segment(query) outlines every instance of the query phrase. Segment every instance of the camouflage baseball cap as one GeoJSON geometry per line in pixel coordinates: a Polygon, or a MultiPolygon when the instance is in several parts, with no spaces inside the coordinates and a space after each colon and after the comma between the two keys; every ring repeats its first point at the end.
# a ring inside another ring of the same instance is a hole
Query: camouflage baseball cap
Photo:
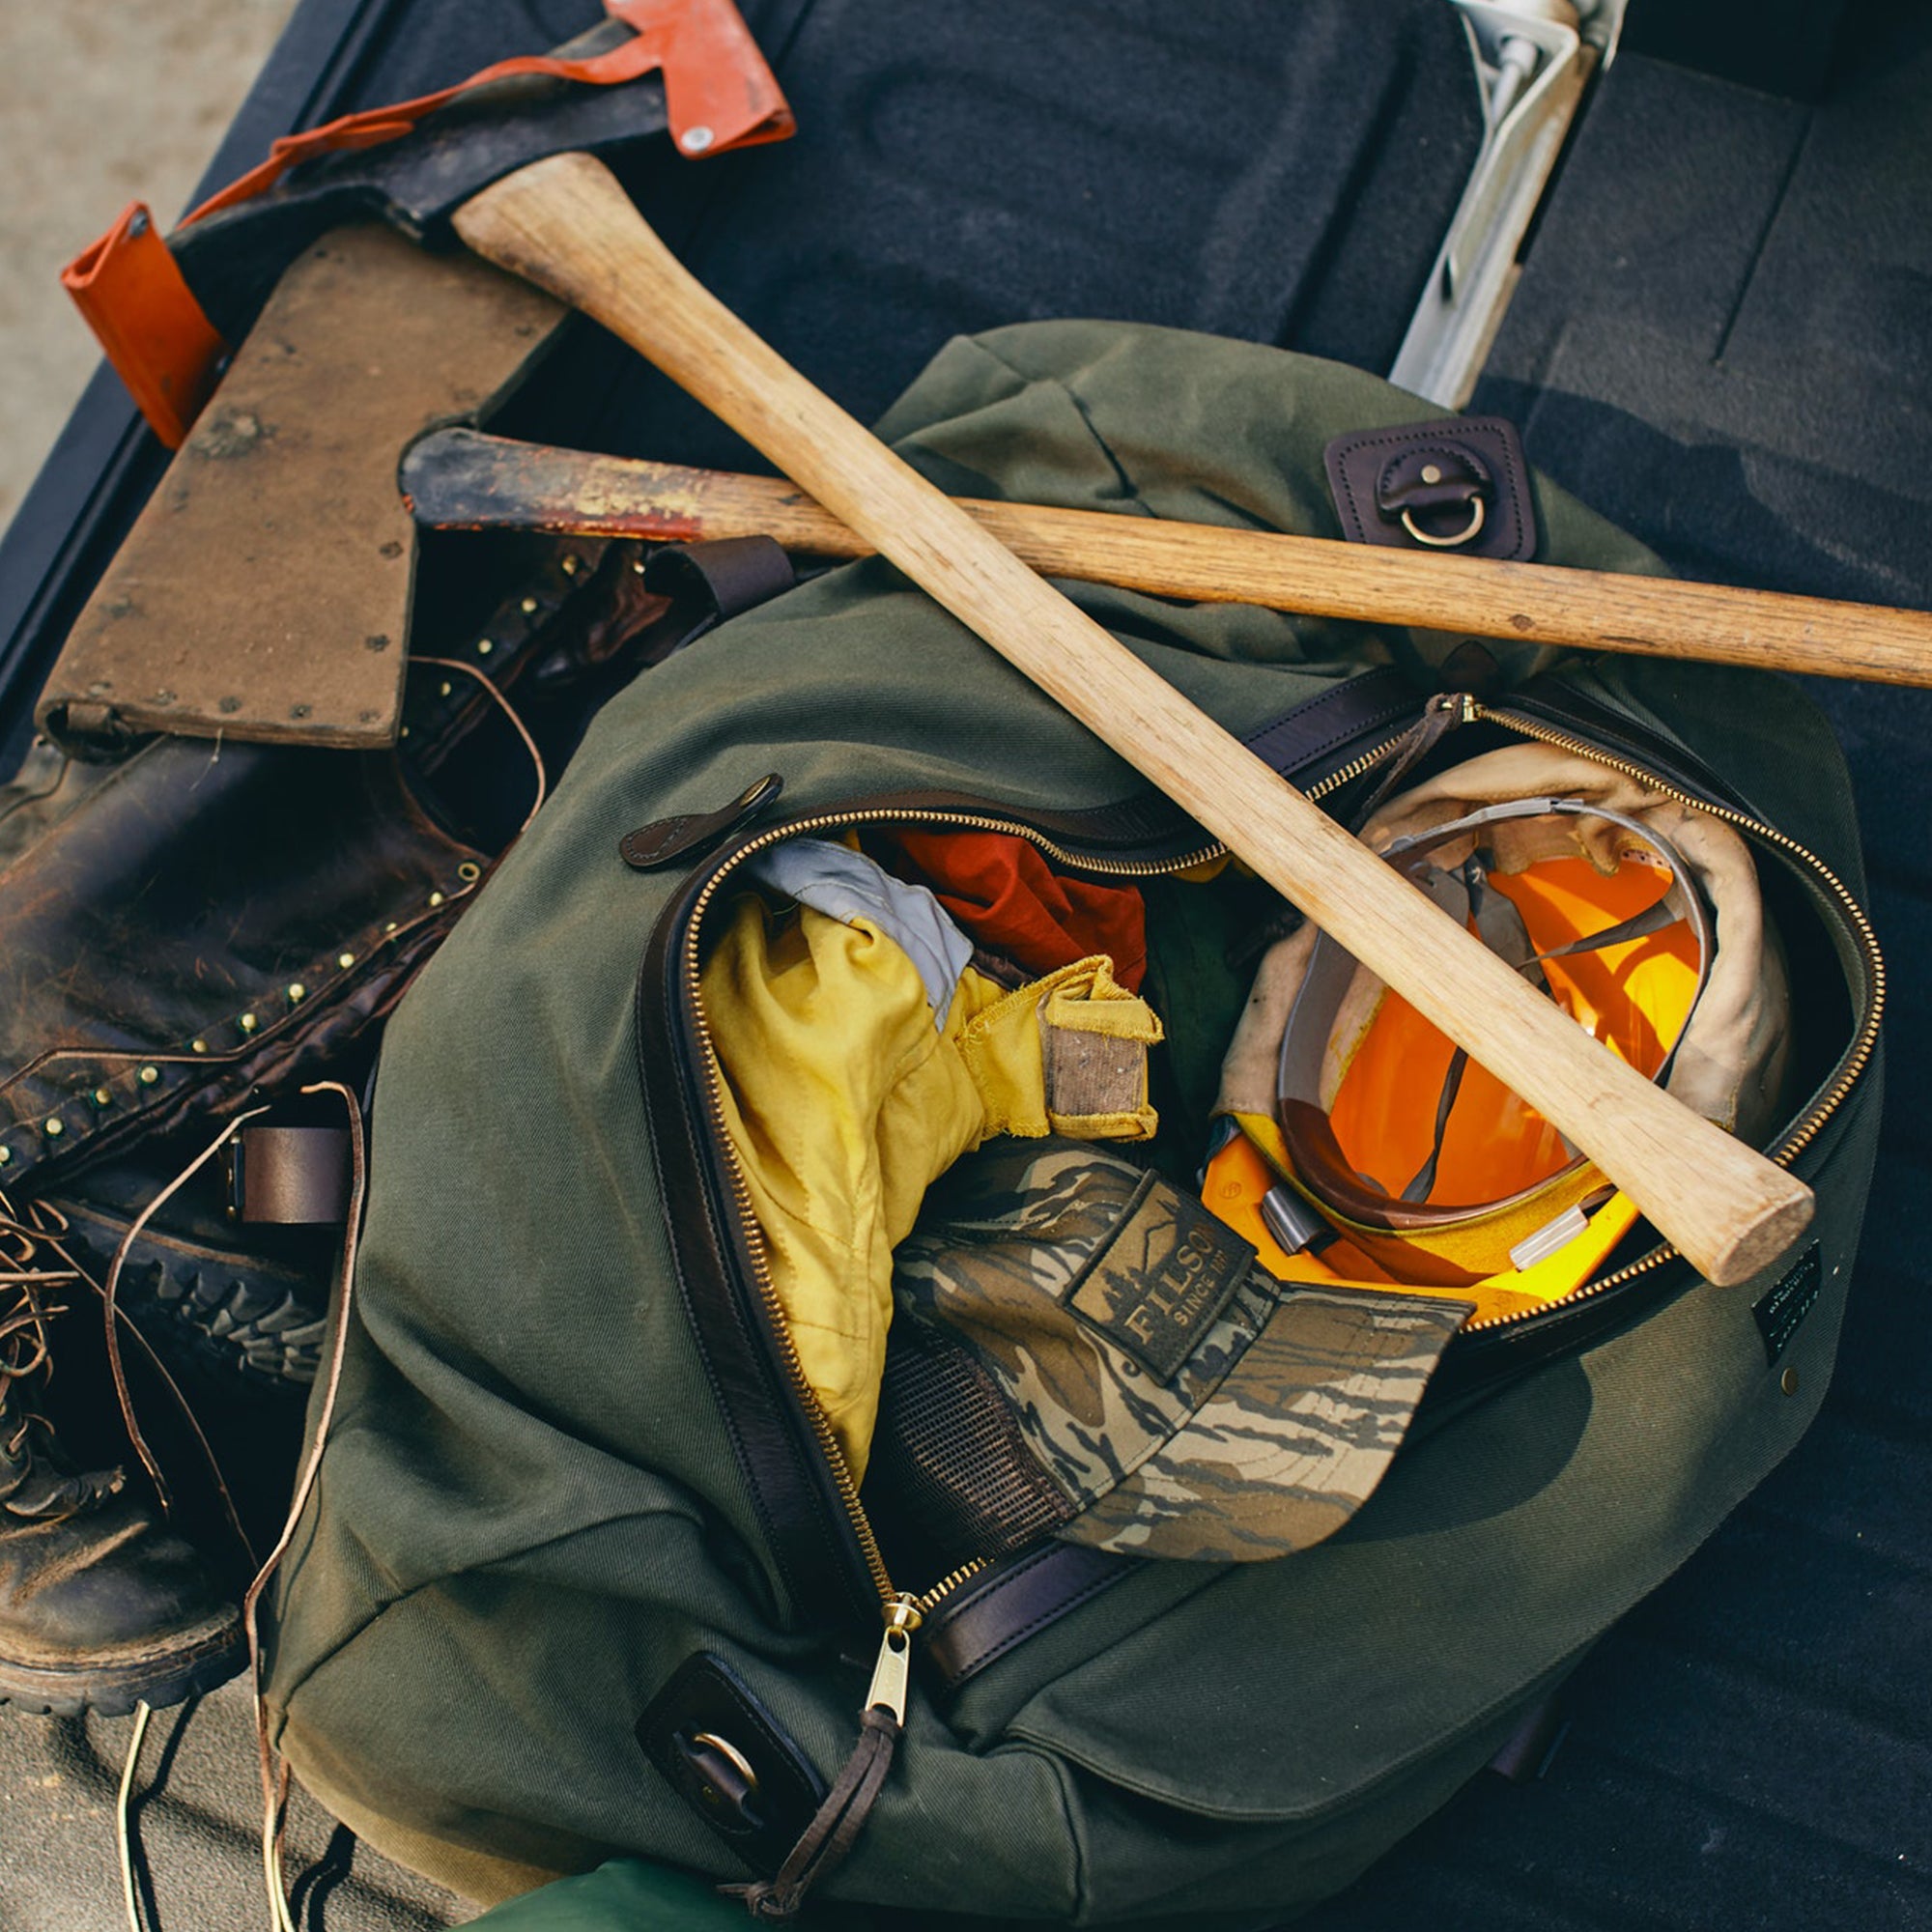
{"type": "Polygon", "coordinates": [[[1371,1493],[1394,1455],[1443,1349],[1467,1311],[1458,1302],[1390,1293],[1290,1287],[1260,1268],[1251,1244],[1161,1177],[1081,1143],[1002,1139],[961,1161],[928,1193],[917,1228],[895,1255],[895,1310],[868,1486],[889,1490],[952,1548],[995,1556],[1047,1534],[1120,1553],[1206,1561],[1261,1560],[1309,1547],[1336,1531],[1371,1493]]]}

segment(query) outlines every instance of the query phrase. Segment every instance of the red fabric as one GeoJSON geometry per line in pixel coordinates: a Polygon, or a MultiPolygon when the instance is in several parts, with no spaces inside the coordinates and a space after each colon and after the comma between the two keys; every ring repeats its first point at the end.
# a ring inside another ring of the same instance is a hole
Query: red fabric
{"type": "Polygon", "coordinates": [[[926,887],[977,945],[1010,958],[1035,978],[1098,952],[1112,957],[1116,980],[1137,993],[1147,968],[1145,905],[1139,890],[1054,872],[1037,847],[1019,836],[975,831],[896,832],[884,841],[883,862],[897,875],[926,887]]]}

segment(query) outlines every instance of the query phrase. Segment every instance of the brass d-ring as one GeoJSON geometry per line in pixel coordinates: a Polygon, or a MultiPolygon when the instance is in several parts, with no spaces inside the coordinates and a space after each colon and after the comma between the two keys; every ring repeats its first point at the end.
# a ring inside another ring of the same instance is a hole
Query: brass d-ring
{"type": "Polygon", "coordinates": [[[1434,535],[1417,526],[1409,509],[1404,507],[1400,516],[1401,525],[1416,543],[1433,548],[1457,548],[1472,542],[1482,532],[1486,518],[1486,500],[1480,495],[1470,497],[1470,518],[1465,527],[1450,535],[1434,535]]]}
{"type": "Polygon", "coordinates": [[[758,1775],[747,1757],[730,1742],[714,1732],[700,1731],[694,1734],[691,1741],[693,1745],[708,1747],[718,1752],[744,1780],[749,1795],[756,1796],[761,1785],[758,1775]]]}

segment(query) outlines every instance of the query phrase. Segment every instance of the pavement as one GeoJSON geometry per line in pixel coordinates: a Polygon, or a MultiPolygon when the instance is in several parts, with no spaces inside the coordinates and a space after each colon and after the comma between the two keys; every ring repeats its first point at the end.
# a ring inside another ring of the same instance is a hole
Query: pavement
{"type": "Polygon", "coordinates": [[[292,11],[292,0],[161,0],[161,4],[105,9],[31,6],[27,0],[0,3],[0,176],[15,185],[0,204],[0,531],[5,529],[99,358],[96,345],[58,283],[60,269],[132,199],[146,200],[166,226],[177,216],[292,11]]]}

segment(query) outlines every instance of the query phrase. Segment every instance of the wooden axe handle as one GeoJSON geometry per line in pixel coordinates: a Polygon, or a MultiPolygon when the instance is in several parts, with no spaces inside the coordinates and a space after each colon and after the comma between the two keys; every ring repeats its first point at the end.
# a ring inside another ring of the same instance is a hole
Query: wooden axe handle
{"type": "Polygon", "coordinates": [[[601,164],[581,155],[545,159],[496,184],[457,212],[455,229],[472,249],[593,316],[713,411],[1136,768],[1595,1161],[1707,1279],[1725,1284],[1746,1280],[1785,1249],[1810,1219],[1811,1195],[1795,1178],[1690,1111],[1593,1041],[1576,1023],[1008,551],[809,383],[681,268],[601,164]]]}
{"type": "MultiPolygon", "coordinates": [[[[959,506],[1031,568],[1050,577],[1108,583],[1187,601],[1242,603],[1293,612],[1567,646],[1918,686],[1932,686],[1932,613],[1720,585],[1473,556],[1446,556],[1295,535],[1038,505],[960,498],[959,506]]],[[[417,521],[440,527],[542,529],[563,534],[685,542],[766,533],[787,549],[844,558],[871,554],[871,543],[787,481],[523,444],[468,431],[417,445],[425,459],[417,521]]]]}

